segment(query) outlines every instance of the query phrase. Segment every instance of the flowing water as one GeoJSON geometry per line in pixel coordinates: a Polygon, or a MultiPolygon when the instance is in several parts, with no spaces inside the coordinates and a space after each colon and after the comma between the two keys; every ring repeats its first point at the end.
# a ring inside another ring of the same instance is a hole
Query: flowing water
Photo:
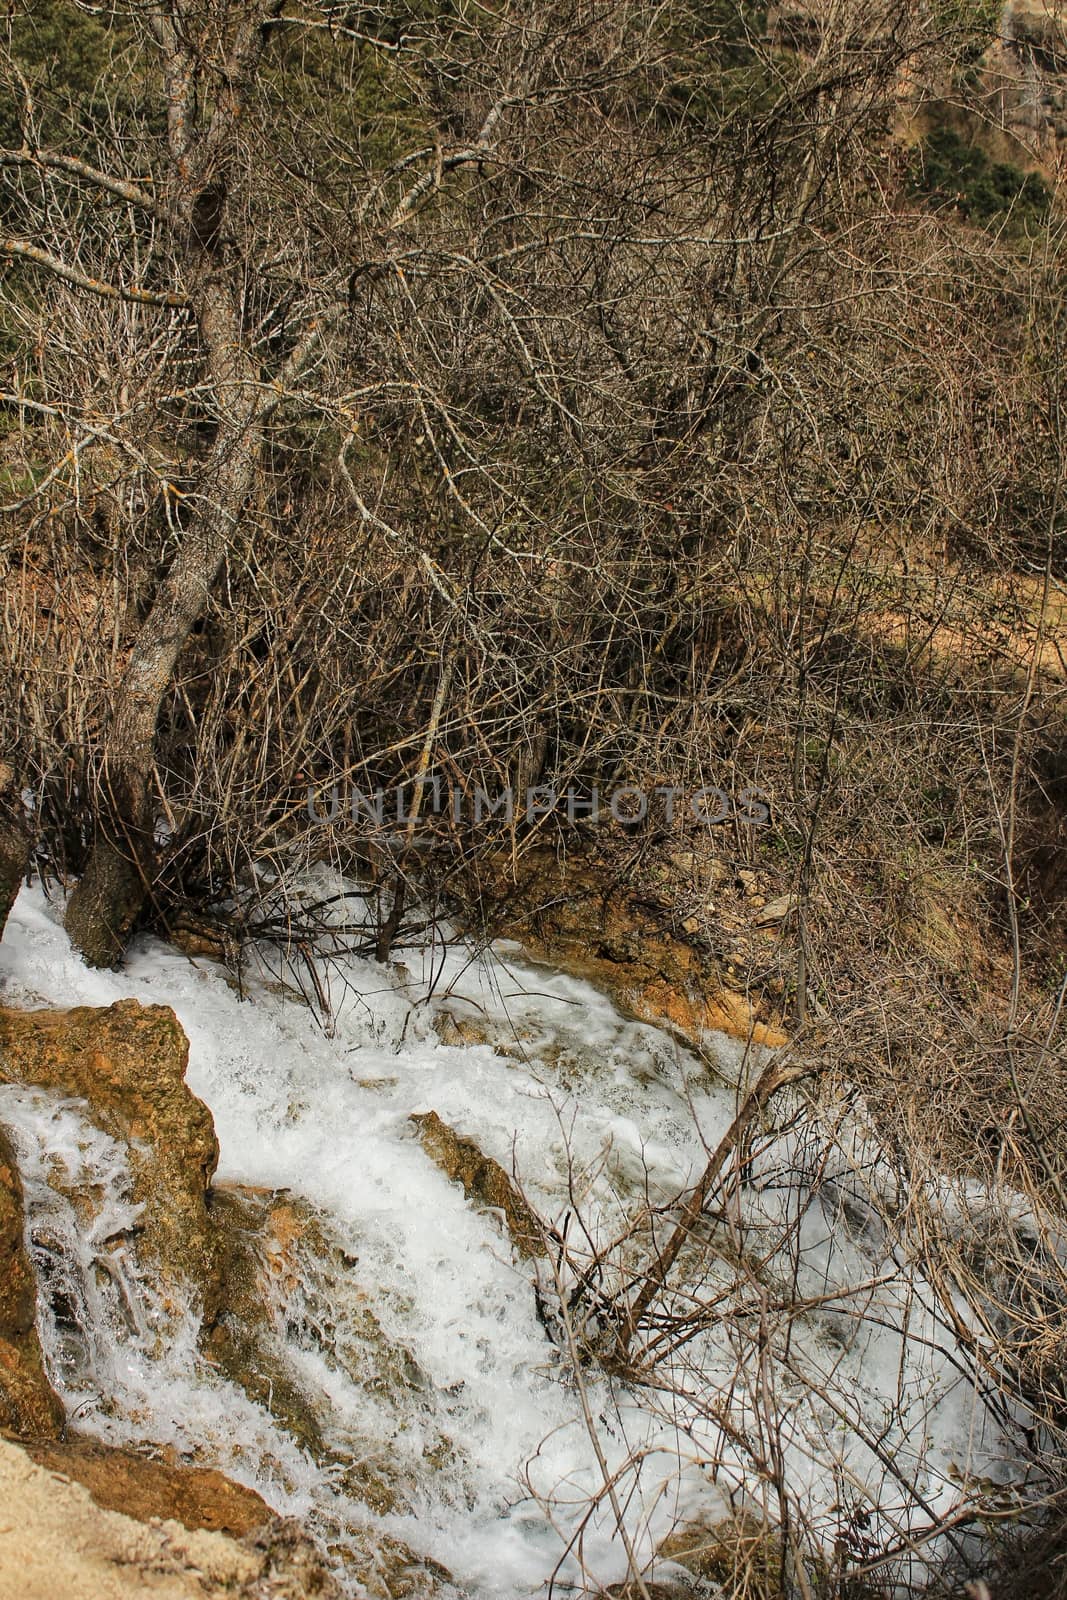
{"type": "MultiPolygon", "coordinates": [[[[525,962],[506,945],[478,957],[459,942],[403,950],[390,968],[355,956],[323,963],[315,979],[330,1003],[328,1027],[286,991],[266,961],[240,997],[219,967],[142,940],[121,973],[91,972],[71,953],[55,909],[37,889],[23,891],[0,948],[6,1002],[105,1005],[126,997],[173,1006],[191,1042],[188,1085],[212,1110],[222,1152],[216,1182],[232,1195],[236,1230],[269,1205],[288,1207],[296,1243],[277,1256],[248,1346],[262,1382],[238,1384],[202,1341],[196,1289],[167,1303],[139,1265],[126,1150],[94,1126],[85,1104],[17,1086],[0,1087],[0,1119],[15,1137],[39,1282],[39,1325],[50,1376],[78,1428],[113,1443],[167,1446],[178,1458],[217,1466],[316,1530],[355,1593],[368,1580],[367,1550],[405,1547],[426,1562],[423,1584],[474,1596],[531,1595],[620,1582],[681,1524],[716,1525],[741,1511],[780,1529],[783,1515],[831,1562],[861,1564],[874,1550],[921,1541],[885,1571],[901,1587],[916,1582],[925,1562],[966,1551],[961,1531],[929,1533],[965,1503],[1001,1504],[1026,1485],[1019,1421],[981,1389],[953,1332],[967,1308],[941,1304],[909,1251],[907,1181],[862,1130],[860,1108],[828,1118],[786,1094],[756,1129],[732,1186],[679,1259],[654,1326],[654,1381],[634,1384],[572,1356],[551,1263],[521,1260],[495,1216],[474,1208],[425,1154],[409,1115],[432,1110],[506,1168],[567,1246],[570,1285],[598,1253],[582,1305],[593,1314],[571,1337],[596,1342],[595,1310],[639,1265],[648,1237],[625,1240],[626,1221],[651,1206],[668,1232],[672,1204],[698,1176],[759,1064],[728,1038],[710,1038],[700,1059],[654,1028],[628,1020],[588,984],[525,962]]],[[[951,1191],[960,1217],[980,1214],[985,1199],[973,1186],[951,1191]]]]}

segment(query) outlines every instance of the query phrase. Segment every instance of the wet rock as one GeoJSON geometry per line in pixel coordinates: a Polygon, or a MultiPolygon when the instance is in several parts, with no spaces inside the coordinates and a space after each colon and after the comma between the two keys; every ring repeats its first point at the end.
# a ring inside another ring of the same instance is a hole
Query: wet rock
{"type": "Polygon", "coordinates": [[[132,1000],[101,1008],[27,1012],[0,1007],[0,1081],[33,1084],[87,1100],[93,1122],[129,1146],[133,1182],[131,1200],[143,1206],[138,1254],[153,1268],[165,1300],[183,1281],[198,1286],[204,1296],[206,1317],[211,1320],[218,1294],[219,1265],[216,1237],[208,1219],[205,1195],[219,1155],[210,1111],[185,1087],[188,1042],[172,1010],[162,1006],[143,1006],[132,1000]]]}
{"type": "Polygon", "coordinates": [[[537,1030],[514,1022],[457,1011],[442,1005],[434,1011],[433,1025],[438,1038],[442,1044],[457,1047],[487,1045],[498,1055],[526,1060],[527,1045],[538,1040],[537,1030]]]}
{"type": "Polygon", "coordinates": [[[222,1265],[222,1293],[214,1321],[205,1332],[203,1345],[212,1360],[256,1402],[268,1406],[276,1420],[316,1459],[322,1459],[327,1449],[311,1403],[288,1370],[276,1331],[272,1288],[286,1289],[288,1280],[295,1280],[299,1267],[291,1247],[295,1239],[288,1218],[292,1210],[276,1192],[235,1187],[211,1192],[211,1213],[218,1233],[222,1265]]]}
{"type": "Polygon", "coordinates": [[[222,1533],[189,1529],[174,1519],[144,1523],[96,1504],[86,1487],[36,1463],[14,1443],[0,1439],[0,1600],[144,1600],[146,1594],[160,1600],[341,1600],[314,1547],[296,1525],[276,1519],[239,1542],[222,1533]]]}
{"type": "Polygon", "coordinates": [[[494,1043],[494,1030],[488,1020],[467,1015],[458,1015],[442,1006],[434,1013],[434,1029],[440,1042],[450,1046],[461,1047],[494,1043]]]}
{"type": "Polygon", "coordinates": [[[756,1515],[745,1511],[712,1524],[694,1522],[675,1529],[659,1546],[658,1555],[684,1568],[697,1579],[715,1586],[727,1595],[743,1594],[753,1600],[778,1600],[782,1592],[782,1548],[777,1532],[756,1515]]]}
{"type": "Polygon", "coordinates": [[[146,1522],[153,1518],[176,1520],[189,1530],[201,1529],[241,1537],[273,1520],[273,1512],[257,1492],[233,1482],[216,1470],[189,1466],[175,1466],[122,1449],[113,1448],[87,1439],[74,1438],[61,1441],[26,1440],[24,1446],[27,1454],[42,1467],[83,1485],[97,1505],[146,1522]]]}
{"type": "Polygon", "coordinates": [[[474,1142],[457,1134],[433,1111],[412,1116],[410,1120],[416,1124],[424,1150],[449,1178],[461,1184],[468,1199],[477,1206],[501,1213],[508,1231],[519,1255],[525,1259],[546,1256],[548,1229],[519,1193],[514,1184],[499,1163],[483,1154],[474,1142]]]}
{"type": "Polygon", "coordinates": [[[299,1522],[294,1519],[276,1518],[243,1541],[242,1548],[248,1549],[260,1562],[258,1586],[242,1600],[342,1600],[339,1588],[323,1563],[317,1547],[309,1538],[299,1522]]]}
{"type": "Polygon", "coordinates": [[[356,1272],[358,1264],[335,1234],[328,1219],[307,1202],[284,1191],[258,1190],[236,1186],[212,1192],[212,1214],[223,1242],[223,1297],[215,1324],[205,1333],[204,1348],[214,1362],[272,1415],[346,1491],[382,1515],[406,1506],[422,1473],[450,1460],[451,1446],[441,1435],[430,1441],[427,1456],[417,1461],[339,1437],[329,1395],[322,1389],[310,1389],[290,1362],[290,1344],[315,1352],[326,1366],[368,1397],[368,1404],[396,1407],[398,1431],[406,1404],[429,1383],[410,1351],[387,1337],[356,1272]]]}
{"type": "Polygon", "coordinates": [[[670,978],[653,977],[639,987],[620,989],[617,998],[638,1020],[671,1027],[686,1041],[699,1044],[707,1032],[720,1032],[755,1045],[773,1048],[786,1042],[786,1035],[778,1024],[756,1022],[751,1004],[740,992],[724,987],[709,995],[696,992],[689,986],[677,986],[670,978]]]}
{"type": "MultiPolygon", "coordinates": [[[[787,1040],[778,1016],[740,991],[744,980],[731,977],[711,952],[673,934],[657,911],[633,895],[625,883],[613,880],[597,864],[571,861],[564,872],[554,858],[533,855],[521,868],[518,883],[505,888],[507,873],[504,863],[495,882],[487,877],[482,887],[496,929],[518,940],[532,959],[551,963],[603,989],[623,1011],[639,1020],[673,1029],[685,1042],[699,1045],[705,1033],[718,1031],[759,1046],[777,1047],[787,1040]]],[[[736,878],[755,881],[755,874],[744,868],[736,878]]]]}
{"type": "Polygon", "coordinates": [[[57,1436],[63,1424],[63,1407],[45,1377],[35,1322],[35,1284],[32,1266],[25,1249],[22,1186],[9,1142],[0,1128],[0,1427],[21,1435],[57,1436]]]}
{"type": "Polygon", "coordinates": [[[335,1552],[348,1574],[353,1577],[369,1600],[434,1600],[444,1593],[453,1595],[457,1592],[452,1574],[437,1562],[419,1555],[400,1540],[375,1532],[353,1549],[335,1552]]]}

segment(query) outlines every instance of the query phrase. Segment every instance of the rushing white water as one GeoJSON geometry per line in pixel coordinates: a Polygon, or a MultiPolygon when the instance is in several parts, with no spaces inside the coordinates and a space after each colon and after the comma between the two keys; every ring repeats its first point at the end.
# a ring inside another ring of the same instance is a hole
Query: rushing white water
{"type": "MultiPolygon", "coordinates": [[[[72,952],[53,909],[39,890],[23,890],[0,947],[4,999],[20,1004],[107,1004],[124,997],[172,1005],[191,1041],[188,1085],[212,1110],[222,1151],[218,1180],[288,1191],[321,1217],[337,1256],[278,1291],[271,1340],[311,1404],[328,1451],[316,1461],[271,1415],[199,1353],[196,1303],[166,1313],[136,1263],[125,1151],[94,1127],[83,1105],[19,1087],[0,1088],[0,1118],[15,1134],[41,1286],[39,1322],[51,1374],[77,1424],[113,1442],[154,1442],[255,1486],[278,1510],[306,1517],[335,1549],[385,1530],[448,1569],[466,1594],[517,1595],[624,1579],[630,1550],[644,1564],[679,1521],[717,1522],[733,1504],[780,1522],[784,1499],[829,1552],[856,1560],[951,1517],[977,1478],[1002,1494],[1025,1477],[1010,1419],[984,1405],[928,1284],[910,1263],[894,1218],[906,1208],[899,1181],[848,1119],[833,1133],[783,1111],[756,1132],[733,1213],[710,1221],[708,1241],[682,1258],[668,1305],[679,1316],[723,1298],[679,1339],[662,1338],[657,1386],[629,1386],[590,1363],[576,1368],[545,1327],[552,1276],[515,1257],[495,1218],[475,1210],[425,1155],[408,1115],[431,1109],[519,1177],[530,1200],[581,1255],[608,1243],[643,1200],[662,1207],[693,1182],[736,1111],[739,1080],[756,1068],[729,1039],[709,1040],[719,1073],[653,1028],[627,1020],[590,985],[525,963],[504,946],[478,960],[460,944],[405,951],[391,968],[349,957],[318,970],[332,1010],[328,1031],[263,970],[241,1000],[220,969],[153,940],[138,943],[121,973],[92,972],[72,952]],[[371,1511],[342,1467],[350,1461],[384,1462],[400,1489],[389,1510],[371,1511]],[[443,1014],[480,1023],[493,1043],[442,1043],[443,1014]],[[371,1308],[375,1339],[370,1341],[359,1307],[371,1308]]],[[[598,1280],[607,1290],[638,1247],[620,1247],[598,1280]]]]}

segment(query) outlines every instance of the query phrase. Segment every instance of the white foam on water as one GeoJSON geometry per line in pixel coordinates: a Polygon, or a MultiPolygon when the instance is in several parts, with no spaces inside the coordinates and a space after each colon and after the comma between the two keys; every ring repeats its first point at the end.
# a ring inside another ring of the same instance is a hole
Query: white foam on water
{"type": "MultiPolygon", "coordinates": [[[[288,1190],[323,1213],[386,1337],[412,1356],[420,1381],[384,1399],[294,1333],[289,1364],[318,1399],[339,1456],[365,1449],[408,1466],[418,1485],[402,1508],[376,1518],[198,1352],[196,1305],[167,1321],[146,1284],[113,1259],[134,1223],[123,1151],[87,1121],[85,1107],[21,1088],[0,1089],[0,1117],[16,1135],[39,1257],[47,1263],[46,1235],[92,1289],[66,1287],[76,1333],[54,1312],[63,1295],[42,1289],[42,1331],[51,1369],[79,1423],[113,1442],[155,1440],[256,1486],[278,1510],[311,1517],[327,1538],[373,1521],[448,1568],[471,1594],[539,1594],[551,1578],[580,1587],[584,1570],[604,1585],[626,1577],[627,1558],[589,1428],[616,1483],[631,1546],[644,1561],[679,1517],[720,1518],[731,1497],[780,1517],[775,1473],[829,1550],[846,1527],[857,1548],[901,1540],[954,1509],[968,1474],[1008,1483],[1024,1476],[1011,1428],[983,1405],[931,1288],[909,1263],[891,1221],[900,1203],[887,1162],[844,1122],[833,1140],[833,1171],[795,1128],[768,1125],[756,1139],[735,1216],[723,1219],[682,1285],[706,1298],[718,1283],[725,1306],[662,1361],[659,1387],[630,1387],[590,1363],[577,1376],[542,1323],[530,1265],[517,1259],[495,1219],[474,1209],[423,1152],[409,1114],[431,1109],[519,1178],[533,1205],[569,1240],[609,1240],[644,1199],[662,1206],[692,1184],[737,1111],[739,1081],[758,1066],[730,1039],[709,1038],[710,1066],[654,1028],[627,1019],[591,985],[526,962],[506,945],[479,957],[459,941],[399,951],[399,965],[341,956],[319,963],[315,983],[330,1004],[328,1027],[278,987],[279,958],[265,955],[241,999],[217,965],[191,959],[157,940],[137,941],[121,973],[92,971],[71,951],[56,908],[38,888],[23,889],[0,946],[3,997],[14,1004],[105,1005],[123,997],[172,1006],[190,1039],[189,1086],[212,1110],[221,1150],[218,1180],[288,1190]],[[442,1044],[434,1025],[437,1008],[486,1027],[495,1043],[442,1044]],[[76,1192],[95,1194],[93,1227],[77,1236],[76,1192]],[[448,1459],[430,1468],[423,1457],[443,1437],[448,1459]],[[819,1302],[789,1321],[790,1305],[819,1302]]],[[[308,1295],[294,1290],[290,1323],[308,1325],[308,1295]]],[[[325,897],[337,884],[318,873],[307,893],[325,897]]]]}

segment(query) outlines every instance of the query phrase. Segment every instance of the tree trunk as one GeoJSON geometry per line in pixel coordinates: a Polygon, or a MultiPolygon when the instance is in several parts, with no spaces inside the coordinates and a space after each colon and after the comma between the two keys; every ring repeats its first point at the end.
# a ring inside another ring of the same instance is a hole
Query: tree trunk
{"type": "Polygon", "coordinates": [[[260,419],[265,406],[257,390],[257,374],[241,342],[239,317],[224,270],[217,264],[203,276],[198,308],[200,328],[207,351],[208,376],[221,403],[228,403],[229,415],[222,419],[198,494],[199,506],[136,640],[118,691],[98,779],[97,832],[85,870],[69,901],[65,923],[70,938],[91,965],[110,966],[116,963],[151,891],[155,848],[151,786],[158,715],[182,650],[196,621],[203,613],[253,484],[260,453],[260,419]]]}

